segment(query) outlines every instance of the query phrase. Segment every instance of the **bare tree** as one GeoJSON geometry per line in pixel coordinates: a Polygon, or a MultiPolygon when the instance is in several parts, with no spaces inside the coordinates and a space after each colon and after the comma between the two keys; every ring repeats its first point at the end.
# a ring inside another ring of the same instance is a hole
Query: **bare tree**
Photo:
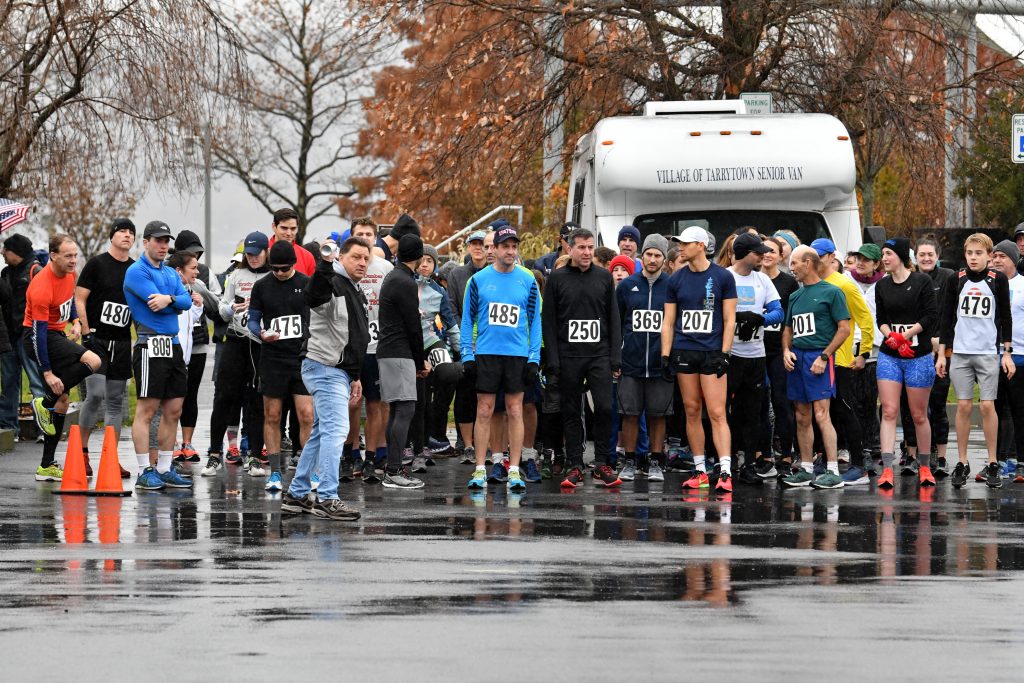
{"type": "Polygon", "coordinates": [[[387,58],[390,45],[370,21],[334,0],[254,0],[241,7],[231,22],[237,46],[247,56],[252,78],[222,85],[218,92],[231,98],[247,119],[247,125],[214,128],[213,151],[216,168],[238,177],[250,192],[269,212],[289,206],[299,214],[299,240],[309,223],[333,209],[337,198],[352,195],[348,182],[361,115],[361,98],[366,94],[372,68],[387,58]]]}

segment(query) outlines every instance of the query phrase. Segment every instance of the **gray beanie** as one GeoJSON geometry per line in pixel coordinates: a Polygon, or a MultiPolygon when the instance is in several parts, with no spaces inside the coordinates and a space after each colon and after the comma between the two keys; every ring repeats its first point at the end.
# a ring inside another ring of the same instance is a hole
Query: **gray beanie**
{"type": "Polygon", "coordinates": [[[646,237],[643,243],[643,246],[640,252],[641,256],[647,249],[656,249],[660,251],[664,257],[666,256],[669,249],[669,245],[667,239],[661,235],[656,233],[652,233],[646,237]]]}
{"type": "Polygon", "coordinates": [[[1000,242],[994,247],[993,251],[1002,253],[1009,257],[1015,264],[1020,260],[1020,251],[1015,242],[1007,239],[1000,242]]]}
{"type": "Polygon", "coordinates": [[[433,260],[435,273],[437,269],[439,264],[439,258],[438,253],[434,247],[426,244],[423,247],[423,255],[431,257],[433,260]]]}

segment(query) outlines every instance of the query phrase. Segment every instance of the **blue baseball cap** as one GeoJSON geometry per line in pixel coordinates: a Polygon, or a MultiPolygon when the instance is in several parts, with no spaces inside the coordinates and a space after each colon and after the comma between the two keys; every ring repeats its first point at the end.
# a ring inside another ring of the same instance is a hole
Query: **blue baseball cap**
{"type": "Polygon", "coordinates": [[[819,257],[827,254],[834,254],[836,250],[835,244],[830,240],[826,238],[817,238],[809,246],[815,250],[819,257]]]}
{"type": "Polygon", "coordinates": [[[468,244],[471,242],[476,241],[485,242],[486,231],[482,230],[476,230],[468,235],[465,240],[465,243],[468,244]]]}
{"type": "Polygon", "coordinates": [[[256,255],[269,248],[269,240],[267,236],[261,232],[252,232],[247,235],[244,241],[244,253],[251,255],[256,255]]]}

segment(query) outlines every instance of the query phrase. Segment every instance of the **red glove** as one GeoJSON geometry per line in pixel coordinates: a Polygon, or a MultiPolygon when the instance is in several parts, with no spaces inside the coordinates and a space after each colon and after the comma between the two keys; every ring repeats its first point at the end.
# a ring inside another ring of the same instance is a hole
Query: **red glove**
{"type": "Polygon", "coordinates": [[[908,340],[901,334],[897,332],[890,332],[886,337],[884,342],[891,350],[898,351],[901,346],[909,344],[908,340]]]}
{"type": "Polygon", "coordinates": [[[904,340],[897,350],[900,356],[900,357],[908,359],[914,358],[915,354],[913,349],[911,345],[908,341],[904,340]]]}

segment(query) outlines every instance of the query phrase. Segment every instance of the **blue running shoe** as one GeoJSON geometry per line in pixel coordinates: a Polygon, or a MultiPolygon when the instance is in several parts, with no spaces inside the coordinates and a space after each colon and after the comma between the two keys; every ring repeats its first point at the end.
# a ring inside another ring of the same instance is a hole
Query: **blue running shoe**
{"type": "Polygon", "coordinates": [[[468,483],[468,488],[471,489],[478,490],[486,488],[487,484],[486,469],[482,466],[475,469],[472,477],[468,483]]]}
{"type": "Polygon", "coordinates": [[[488,480],[489,482],[496,483],[504,483],[508,480],[507,471],[502,461],[493,464],[488,480]]]}
{"type": "Polygon", "coordinates": [[[524,493],[527,487],[518,470],[513,472],[509,472],[507,479],[507,488],[509,492],[524,493]]]}
{"type": "Polygon", "coordinates": [[[814,473],[815,477],[821,476],[827,472],[827,467],[824,457],[815,459],[814,464],[814,473]]]}
{"type": "Polygon", "coordinates": [[[538,483],[542,481],[542,475],[534,459],[532,458],[526,461],[524,468],[525,473],[523,478],[529,483],[538,483]]]}
{"type": "Polygon", "coordinates": [[[265,485],[265,490],[269,492],[279,492],[283,490],[283,481],[280,472],[273,472],[265,485]]]}
{"type": "Polygon", "coordinates": [[[845,486],[849,486],[868,485],[870,482],[870,478],[866,471],[860,467],[852,466],[843,474],[842,478],[845,486]]]}
{"type": "Polygon", "coordinates": [[[161,490],[166,487],[160,476],[153,467],[146,467],[139,475],[135,484],[135,488],[145,490],[161,490]]]}
{"type": "Polygon", "coordinates": [[[165,473],[157,472],[158,476],[166,487],[175,488],[193,488],[193,480],[182,477],[172,468],[165,473]]]}
{"type": "Polygon", "coordinates": [[[249,451],[249,447],[248,440],[247,436],[242,436],[239,442],[239,448],[242,453],[246,453],[249,451]]]}

